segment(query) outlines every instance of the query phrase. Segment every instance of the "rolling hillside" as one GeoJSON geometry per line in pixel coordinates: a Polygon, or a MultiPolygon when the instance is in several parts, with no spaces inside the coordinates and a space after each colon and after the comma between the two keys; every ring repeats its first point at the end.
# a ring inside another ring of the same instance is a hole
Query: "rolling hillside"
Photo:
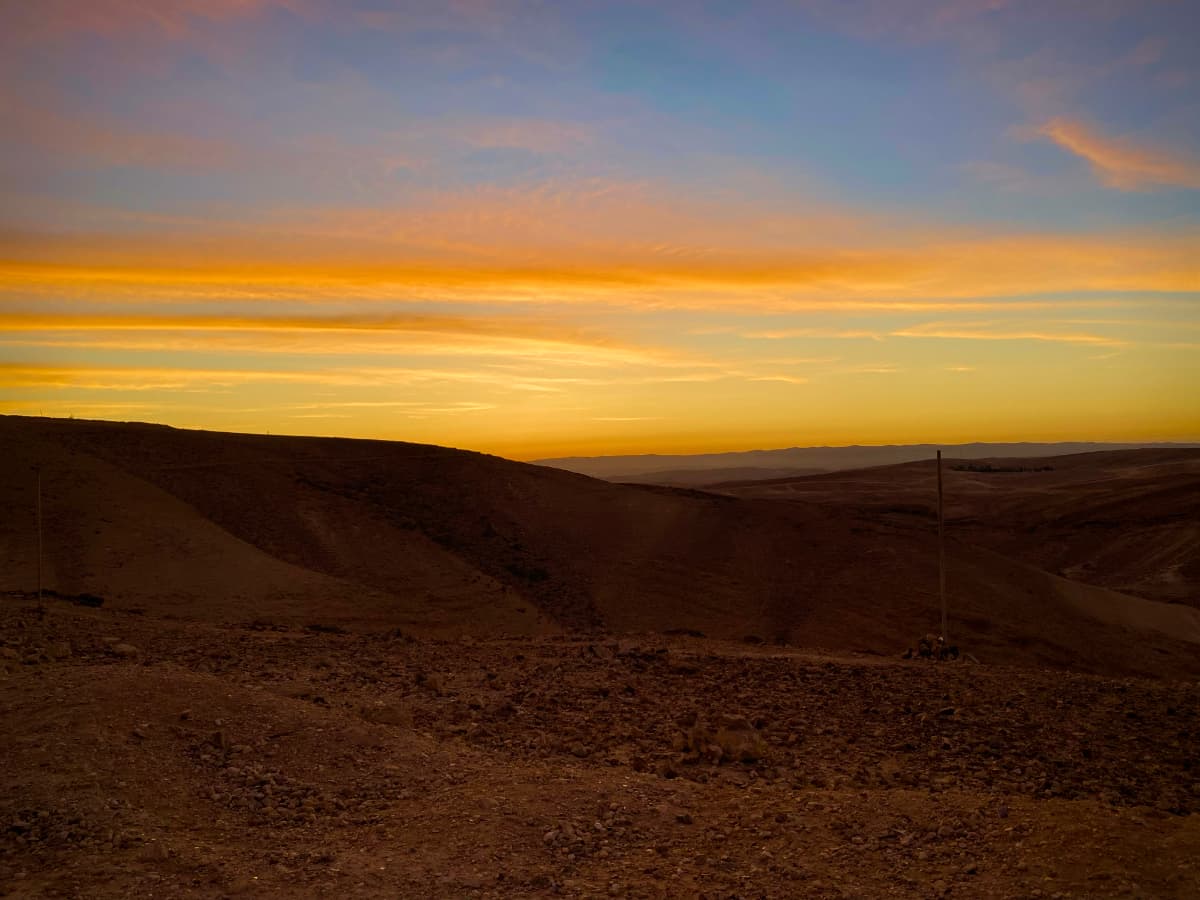
{"type": "MultiPolygon", "coordinates": [[[[533,634],[562,630],[632,632],[690,629],[721,638],[755,637],[807,646],[895,654],[937,623],[936,535],[927,516],[875,510],[870,495],[834,503],[830,486],[819,502],[792,502],[606,483],[570,473],[457,450],[402,443],[208,433],[142,425],[6,417],[0,420],[0,447],[9,461],[0,488],[6,515],[0,533],[4,589],[27,591],[34,587],[33,466],[42,466],[45,503],[46,583],[62,593],[95,592],[111,607],[209,621],[309,623],[356,629],[402,628],[430,634],[533,634]]],[[[1079,584],[987,548],[956,541],[948,549],[953,638],[985,661],[1041,663],[1104,672],[1199,672],[1200,612],[1079,584]]]]}
{"type": "MultiPolygon", "coordinates": [[[[1153,599],[1200,607],[1200,450],[1179,448],[1095,452],[1034,459],[943,460],[947,521],[951,535],[1075,580],[1153,599]]],[[[936,512],[936,481],[933,461],[763,482],[734,482],[713,486],[713,490],[743,497],[780,499],[869,512],[886,521],[933,520],[936,512]]]]}
{"type": "Polygon", "coordinates": [[[1194,444],[1162,443],[1123,444],[1086,442],[1034,443],[976,443],[947,446],[929,444],[824,446],[681,455],[648,454],[625,456],[569,457],[534,460],[539,464],[615,481],[664,482],[663,473],[678,481],[686,471],[692,485],[737,480],[762,480],[803,475],[812,472],[828,472],[894,465],[931,459],[939,448],[956,459],[982,461],[996,458],[1013,459],[1031,459],[1089,452],[1140,449],[1172,450],[1185,448],[1198,449],[1194,444]]]}

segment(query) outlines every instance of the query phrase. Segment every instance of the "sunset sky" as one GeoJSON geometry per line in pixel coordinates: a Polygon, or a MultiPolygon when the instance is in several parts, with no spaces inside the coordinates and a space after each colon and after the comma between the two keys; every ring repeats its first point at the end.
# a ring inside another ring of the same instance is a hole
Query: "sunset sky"
{"type": "Polygon", "coordinates": [[[384,0],[0,0],[0,413],[150,421],[211,429],[415,440],[527,458],[573,454],[712,451],[822,444],[1050,440],[1200,440],[1200,3],[1183,0],[799,0],[772,2],[404,2],[384,0]]]}

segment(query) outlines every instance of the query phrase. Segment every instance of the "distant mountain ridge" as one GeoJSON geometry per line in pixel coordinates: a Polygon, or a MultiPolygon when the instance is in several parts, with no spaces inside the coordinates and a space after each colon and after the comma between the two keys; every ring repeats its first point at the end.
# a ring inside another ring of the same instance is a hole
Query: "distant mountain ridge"
{"type": "MultiPolygon", "coordinates": [[[[975,443],[962,444],[864,445],[806,447],[705,454],[679,455],[644,454],[640,455],[553,458],[534,460],[532,464],[567,470],[603,479],[664,483],[683,483],[682,473],[715,470],[710,478],[695,475],[686,477],[686,482],[692,485],[727,480],[728,470],[762,470],[763,479],[780,477],[780,470],[836,471],[912,462],[933,457],[940,448],[946,456],[959,459],[1020,458],[1053,456],[1100,451],[1140,449],[1181,449],[1199,447],[1198,443],[1176,442],[1107,443],[1102,442],[1012,443],[975,443]]],[[[745,481],[757,476],[739,475],[745,481]]]]}

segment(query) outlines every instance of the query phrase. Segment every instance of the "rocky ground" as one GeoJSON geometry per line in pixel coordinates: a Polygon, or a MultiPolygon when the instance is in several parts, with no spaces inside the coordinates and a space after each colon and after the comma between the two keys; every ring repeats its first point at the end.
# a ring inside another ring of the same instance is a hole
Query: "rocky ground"
{"type": "Polygon", "coordinates": [[[684,635],[435,642],[397,633],[365,635],[271,625],[225,628],[52,602],[42,616],[28,596],[0,597],[0,895],[17,897],[428,896],[1179,897],[1200,897],[1200,687],[1193,681],[1114,680],[1065,672],[824,654],[816,650],[720,643],[684,635]]]}

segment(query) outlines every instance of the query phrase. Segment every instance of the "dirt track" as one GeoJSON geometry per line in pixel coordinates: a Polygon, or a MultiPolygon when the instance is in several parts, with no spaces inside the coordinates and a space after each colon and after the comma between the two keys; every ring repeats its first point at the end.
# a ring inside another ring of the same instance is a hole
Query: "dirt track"
{"type": "Polygon", "coordinates": [[[3,792],[0,801],[0,884],[10,896],[580,896],[1125,896],[1188,897],[1200,894],[1200,693],[1194,681],[1113,680],[1059,672],[921,663],[653,636],[590,640],[413,641],[402,635],[344,635],[268,626],[227,628],[55,604],[42,620],[28,601],[9,597],[0,609],[3,792]]]}

